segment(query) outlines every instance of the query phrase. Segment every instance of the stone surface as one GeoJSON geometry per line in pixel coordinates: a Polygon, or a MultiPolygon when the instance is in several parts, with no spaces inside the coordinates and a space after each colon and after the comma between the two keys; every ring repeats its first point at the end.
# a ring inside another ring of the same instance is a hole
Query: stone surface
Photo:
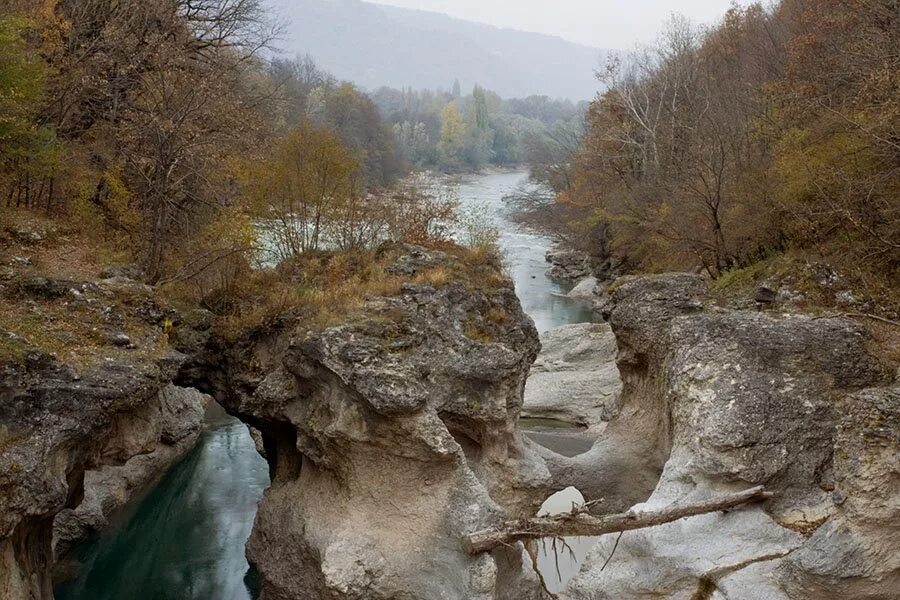
{"type": "MultiPolygon", "coordinates": [[[[373,600],[385,599],[538,598],[539,588],[519,546],[476,558],[463,552],[461,536],[509,517],[532,515],[547,494],[548,473],[539,457],[524,443],[517,426],[527,372],[540,347],[532,321],[523,313],[509,281],[491,287],[452,280],[441,286],[404,285],[397,296],[369,298],[358,318],[348,318],[344,324],[311,333],[302,328],[282,331],[227,354],[227,382],[202,384],[222,394],[221,403],[261,432],[273,482],[261,502],[246,554],[262,576],[264,600],[355,598],[373,600]]],[[[406,246],[389,271],[412,279],[423,270],[440,267],[449,273],[460,272],[450,255],[406,246]]],[[[184,373],[203,374],[202,365],[196,365],[184,373]]]]}
{"type": "Polygon", "coordinates": [[[598,429],[615,414],[621,390],[621,382],[615,362],[616,350],[615,338],[608,324],[583,323],[563,326],[547,331],[541,335],[541,351],[526,384],[522,415],[526,417],[554,419],[598,429]]]}
{"type": "Polygon", "coordinates": [[[579,251],[567,248],[562,245],[554,245],[546,254],[546,260],[551,265],[547,272],[548,276],[554,279],[564,281],[577,281],[591,274],[591,266],[589,257],[584,253],[579,251]]]}
{"type": "MultiPolygon", "coordinates": [[[[580,482],[605,499],[603,510],[617,509],[646,500],[640,507],[659,507],[762,484],[777,494],[763,506],[752,506],[722,514],[705,515],[642,531],[626,532],[606,570],[601,569],[613,546],[615,536],[604,537],[565,592],[572,599],[685,598],[745,598],[739,591],[752,581],[759,598],[809,598],[818,596],[786,592],[779,575],[809,544],[798,531],[811,531],[837,512],[833,499],[840,462],[833,461],[837,426],[846,396],[869,386],[888,383],[891,374],[867,351],[865,330],[853,321],[741,311],[722,311],[708,305],[704,282],[698,277],[680,274],[625,279],[615,287],[609,318],[619,346],[618,365],[623,377],[622,407],[589,453],[572,459],[548,459],[555,487],[580,482]]],[[[883,499],[896,496],[885,487],[858,495],[883,499]]],[[[885,464],[871,445],[873,473],[885,464]]]]}
{"type": "Polygon", "coordinates": [[[197,443],[201,432],[207,398],[195,390],[170,385],[160,391],[157,402],[148,404],[140,415],[129,415],[127,426],[120,426],[107,443],[106,453],[112,446],[119,446],[114,454],[134,454],[122,464],[109,464],[87,471],[84,476],[84,497],[77,507],[61,511],[54,520],[54,545],[57,560],[65,560],[67,552],[73,544],[105,531],[114,516],[156,482],[197,443]]]}
{"type": "Polygon", "coordinates": [[[572,288],[567,295],[568,297],[576,300],[591,301],[595,300],[595,295],[594,291],[598,284],[597,277],[589,276],[582,279],[572,288]]]}
{"type": "Polygon", "coordinates": [[[105,465],[123,463],[135,455],[154,451],[154,429],[147,426],[159,411],[159,392],[175,374],[179,359],[174,356],[155,361],[126,363],[114,361],[100,364],[81,374],[48,356],[34,353],[22,364],[0,366],[0,530],[0,546],[6,565],[0,569],[0,598],[51,598],[50,570],[52,563],[51,541],[54,516],[64,509],[77,507],[83,498],[85,471],[105,465]]]}
{"type": "Polygon", "coordinates": [[[837,503],[834,516],[814,533],[804,546],[785,560],[780,572],[782,584],[792,598],[843,599],[877,600],[897,597],[900,592],[900,386],[891,388],[871,389],[852,394],[840,404],[835,448],[834,469],[835,488],[832,497],[837,503]]]}
{"type": "Polygon", "coordinates": [[[104,523],[105,511],[145,481],[155,477],[196,439],[198,417],[195,405],[166,390],[185,357],[171,349],[160,336],[163,315],[172,312],[159,305],[146,286],[69,279],[35,271],[30,264],[16,264],[8,285],[1,289],[6,331],[0,331],[0,598],[12,600],[44,600],[52,597],[53,527],[55,517],[62,511],[84,512],[84,523],[71,526],[63,546],[104,523]],[[107,498],[96,502],[102,506],[91,517],[92,494],[100,489],[96,483],[109,484],[107,498]],[[109,469],[124,464],[119,481],[109,477],[109,469]],[[127,330],[129,344],[108,337],[127,330]]]}

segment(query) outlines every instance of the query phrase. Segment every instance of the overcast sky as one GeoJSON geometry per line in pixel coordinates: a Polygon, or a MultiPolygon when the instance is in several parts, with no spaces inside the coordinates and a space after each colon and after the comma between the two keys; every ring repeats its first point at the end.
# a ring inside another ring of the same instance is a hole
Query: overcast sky
{"type": "Polygon", "coordinates": [[[638,43],[651,41],[671,12],[678,12],[697,22],[710,23],[722,16],[731,4],[731,0],[573,0],[378,0],[379,3],[445,13],[458,18],[490,24],[496,26],[557,35],[572,41],[601,48],[627,49],[638,43]]]}

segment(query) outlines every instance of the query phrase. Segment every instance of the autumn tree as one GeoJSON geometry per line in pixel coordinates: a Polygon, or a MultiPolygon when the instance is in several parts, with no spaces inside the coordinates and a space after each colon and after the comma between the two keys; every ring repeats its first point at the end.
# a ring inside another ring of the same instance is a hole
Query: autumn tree
{"type": "Polygon", "coordinates": [[[6,204],[29,207],[40,203],[45,193],[32,183],[42,181],[45,175],[54,169],[58,148],[53,129],[39,123],[39,110],[44,99],[47,67],[38,54],[38,48],[26,40],[27,33],[33,29],[33,21],[23,14],[8,14],[0,18],[0,188],[7,191],[6,204]]]}
{"type": "Polygon", "coordinates": [[[441,124],[439,148],[441,162],[447,169],[461,169],[465,159],[464,154],[466,127],[465,121],[459,111],[455,102],[450,102],[444,109],[441,116],[441,124]]]}
{"type": "Polygon", "coordinates": [[[358,176],[360,165],[353,153],[342,145],[335,132],[304,120],[274,149],[270,159],[253,172],[249,181],[250,193],[254,198],[258,213],[265,219],[263,227],[267,234],[268,241],[278,260],[317,250],[328,244],[330,231],[342,220],[355,218],[356,202],[360,190],[358,176]]]}

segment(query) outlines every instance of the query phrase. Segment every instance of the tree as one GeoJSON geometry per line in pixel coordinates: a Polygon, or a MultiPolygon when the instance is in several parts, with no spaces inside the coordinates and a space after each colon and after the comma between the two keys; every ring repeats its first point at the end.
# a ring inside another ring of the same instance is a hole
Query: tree
{"type": "Polygon", "coordinates": [[[28,207],[39,204],[44,193],[32,184],[53,171],[56,165],[56,152],[58,148],[53,130],[39,122],[39,109],[44,99],[47,70],[36,49],[26,42],[25,37],[34,24],[23,15],[11,14],[0,18],[0,186],[9,190],[5,204],[28,207]]]}
{"type": "Polygon", "coordinates": [[[309,113],[311,119],[318,123],[332,128],[338,135],[345,146],[355,152],[363,167],[364,183],[370,187],[382,186],[390,183],[398,177],[402,170],[397,154],[396,140],[382,119],[378,109],[369,97],[359,91],[353,84],[328,81],[324,85],[316,89],[312,95],[309,113]]]}
{"type": "Polygon", "coordinates": [[[360,164],[352,152],[341,144],[337,134],[325,128],[304,120],[275,149],[271,158],[260,166],[250,178],[250,194],[254,198],[258,213],[266,219],[264,227],[270,244],[279,260],[322,248],[333,225],[351,217],[358,205],[350,205],[358,198],[358,175],[360,164]]]}
{"type": "Polygon", "coordinates": [[[441,115],[441,124],[439,148],[440,160],[443,167],[453,170],[457,170],[461,168],[465,160],[464,152],[465,144],[466,125],[457,107],[456,102],[450,102],[444,109],[441,115]]]}

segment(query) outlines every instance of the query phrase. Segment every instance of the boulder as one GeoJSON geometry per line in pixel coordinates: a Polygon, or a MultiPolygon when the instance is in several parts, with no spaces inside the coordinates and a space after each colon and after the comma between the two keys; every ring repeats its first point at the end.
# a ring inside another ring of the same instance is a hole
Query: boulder
{"type": "Polygon", "coordinates": [[[563,281],[577,281],[590,275],[591,271],[590,259],[585,253],[557,244],[547,251],[545,258],[551,265],[547,272],[548,276],[552,279],[563,281]]]}
{"type": "Polygon", "coordinates": [[[590,276],[582,279],[568,292],[567,297],[575,300],[586,301],[593,301],[595,298],[595,289],[598,285],[598,281],[596,277],[590,276]]]}
{"type": "Polygon", "coordinates": [[[619,346],[618,365],[623,378],[622,407],[590,452],[574,459],[548,461],[556,487],[590,481],[607,511],[642,502],[634,510],[697,500],[725,492],[763,484],[777,495],[764,506],[751,506],[721,514],[706,515],[622,535],[615,555],[603,570],[617,536],[604,537],[566,590],[567,599],[685,598],[745,598],[744,591],[728,597],[725,590],[744,590],[751,581],[757,598],[809,598],[817,595],[789,594],[777,579],[788,557],[799,556],[807,543],[802,533],[812,531],[836,513],[833,490],[836,484],[835,439],[845,397],[861,389],[889,382],[890,374],[868,351],[865,329],[850,320],[715,309],[710,305],[702,278],[678,274],[625,279],[615,288],[609,318],[619,346]]]}
{"type": "Polygon", "coordinates": [[[621,389],[621,382],[615,362],[616,348],[615,338],[608,324],[583,323],[558,327],[541,334],[541,351],[526,383],[522,417],[554,419],[599,430],[616,412],[621,389]]]}

